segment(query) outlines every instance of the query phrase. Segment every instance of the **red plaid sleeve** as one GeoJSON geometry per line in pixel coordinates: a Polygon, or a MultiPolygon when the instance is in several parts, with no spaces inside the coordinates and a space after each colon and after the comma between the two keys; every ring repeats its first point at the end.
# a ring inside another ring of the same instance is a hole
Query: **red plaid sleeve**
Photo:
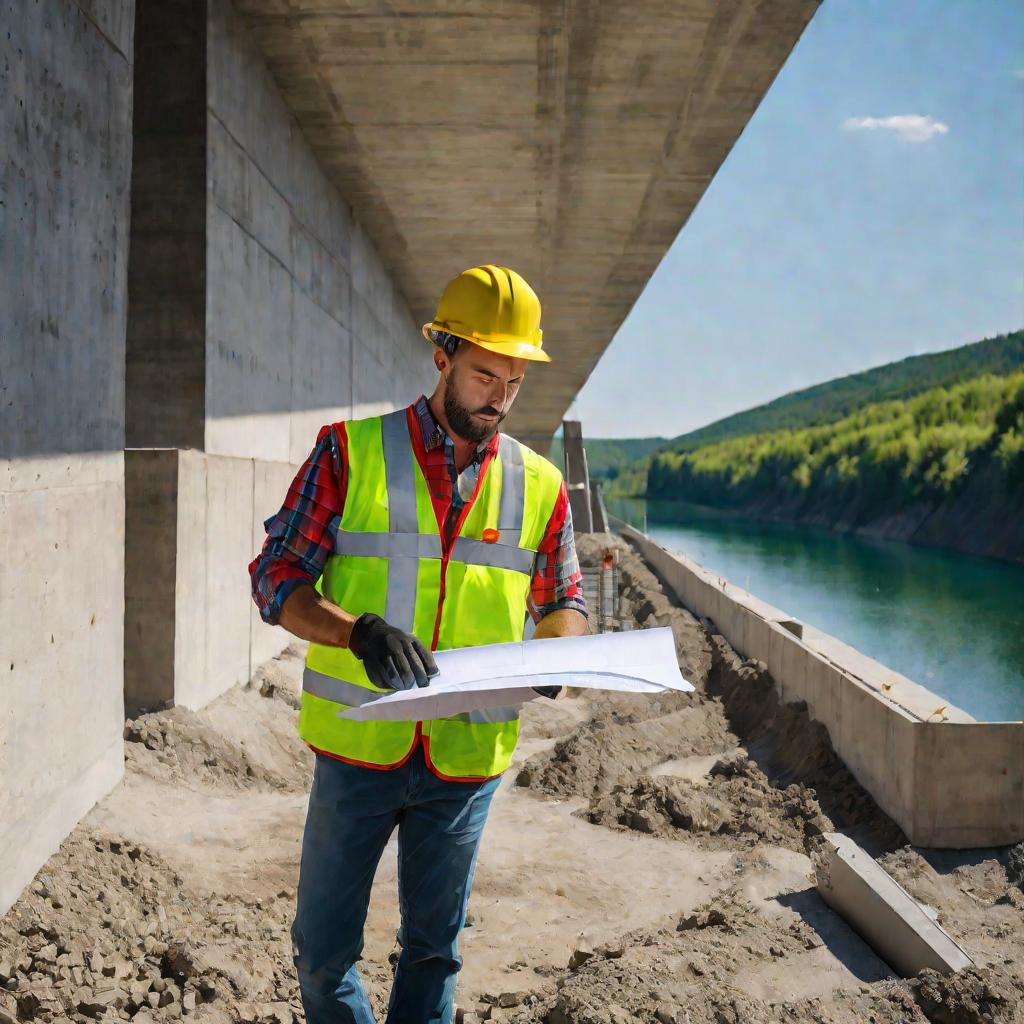
{"type": "Polygon", "coordinates": [[[344,424],[322,426],[315,446],[291,484],[281,509],[263,523],[268,536],[261,551],[249,566],[253,598],[263,619],[272,624],[277,623],[284,600],[301,584],[316,584],[335,545],[336,530],[345,504],[348,471],[347,442],[344,424]]]}
{"type": "Polygon", "coordinates": [[[557,500],[535,560],[529,605],[530,614],[535,622],[556,610],[573,609],[587,615],[587,605],[583,594],[582,579],[575,547],[574,534],[566,486],[563,480],[557,500]]]}

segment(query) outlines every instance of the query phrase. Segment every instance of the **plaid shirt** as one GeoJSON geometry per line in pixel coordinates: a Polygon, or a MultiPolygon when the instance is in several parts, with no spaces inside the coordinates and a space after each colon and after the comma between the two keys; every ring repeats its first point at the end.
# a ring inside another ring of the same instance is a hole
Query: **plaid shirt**
{"type": "MultiPolygon", "coordinates": [[[[253,597],[265,622],[277,623],[283,602],[296,587],[317,582],[335,545],[335,537],[344,507],[348,481],[347,437],[344,422],[321,427],[315,447],[292,482],[281,510],[263,523],[268,535],[260,554],[249,565],[253,597]]],[[[412,407],[422,443],[412,445],[428,486],[437,518],[446,541],[450,541],[466,502],[473,497],[478,479],[498,450],[498,435],[479,445],[469,465],[458,474],[452,440],[434,418],[425,397],[421,396],[412,407]]],[[[574,609],[586,615],[586,609],[566,489],[563,481],[535,560],[528,609],[535,622],[557,609],[574,609]]]]}

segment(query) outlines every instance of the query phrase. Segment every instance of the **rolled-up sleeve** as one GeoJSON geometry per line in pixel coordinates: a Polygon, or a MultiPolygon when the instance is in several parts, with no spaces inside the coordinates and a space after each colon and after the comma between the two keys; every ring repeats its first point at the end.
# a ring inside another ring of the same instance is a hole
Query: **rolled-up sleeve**
{"type": "Polygon", "coordinates": [[[535,559],[529,603],[529,611],[535,623],[555,610],[572,609],[587,615],[587,606],[583,592],[582,579],[575,547],[574,533],[566,486],[564,480],[535,559]]]}
{"type": "Polygon", "coordinates": [[[322,426],[315,446],[289,487],[284,503],[278,512],[264,522],[267,537],[262,549],[249,565],[252,594],[263,620],[272,624],[278,623],[283,602],[299,585],[317,583],[334,546],[338,523],[344,508],[347,479],[347,460],[346,439],[343,424],[322,426]]]}

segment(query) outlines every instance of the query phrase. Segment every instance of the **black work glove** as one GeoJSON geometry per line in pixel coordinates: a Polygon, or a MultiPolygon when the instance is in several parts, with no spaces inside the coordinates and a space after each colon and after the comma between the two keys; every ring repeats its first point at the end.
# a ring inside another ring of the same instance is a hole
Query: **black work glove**
{"type": "Polygon", "coordinates": [[[562,687],[560,686],[548,686],[544,687],[531,687],[535,692],[544,697],[554,700],[561,691],[562,687]]]}
{"type": "Polygon", "coordinates": [[[439,671],[431,653],[418,638],[390,625],[375,613],[363,613],[353,624],[349,647],[353,654],[362,661],[368,677],[375,686],[400,690],[427,686],[430,677],[437,675],[439,671]]]}

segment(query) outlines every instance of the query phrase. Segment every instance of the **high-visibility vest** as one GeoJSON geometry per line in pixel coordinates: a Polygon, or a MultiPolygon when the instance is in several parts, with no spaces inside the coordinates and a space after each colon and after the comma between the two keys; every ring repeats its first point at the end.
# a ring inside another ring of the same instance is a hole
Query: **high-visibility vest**
{"type": "MultiPolygon", "coordinates": [[[[325,598],[355,615],[372,611],[437,650],[522,640],[534,560],[559,494],[561,475],[551,463],[508,436],[500,434],[497,457],[491,459],[449,549],[445,548],[426,481],[414,453],[405,409],[387,415],[346,422],[349,484],[335,544],[318,586],[325,598]]],[[[427,761],[439,775],[457,780],[493,777],[507,768],[519,734],[518,707],[487,709],[424,722],[356,721],[336,718],[338,710],[367,703],[388,692],[371,684],[361,661],[346,649],[312,643],[307,652],[298,733],[314,749],[375,768],[396,767],[409,757],[422,734],[427,761]]]]}

